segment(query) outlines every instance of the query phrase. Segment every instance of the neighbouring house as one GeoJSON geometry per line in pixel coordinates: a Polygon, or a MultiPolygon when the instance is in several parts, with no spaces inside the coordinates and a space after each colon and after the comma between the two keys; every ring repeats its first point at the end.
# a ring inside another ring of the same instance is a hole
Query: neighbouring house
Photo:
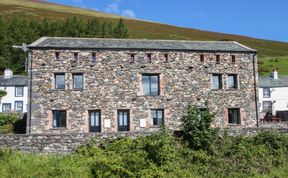
{"type": "Polygon", "coordinates": [[[27,76],[25,76],[13,75],[13,72],[9,69],[5,69],[4,72],[4,76],[0,76],[0,90],[6,91],[7,93],[6,95],[1,98],[0,107],[0,112],[14,112],[14,111],[23,113],[27,112],[28,91],[28,80],[27,76]]]}
{"type": "Polygon", "coordinates": [[[257,123],[257,92],[257,51],[236,42],[226,41],[188,41],[154,40],[110,39],[76,38],[44,37],[29,45],[29,58],[28,58],[31,94],[29,99],[31,104],[31,109],[28,113],[28,133],[64,133],[79,132],[77,133],[132,131],[152,131],[159,128],[163,124],[174,131],[180,129],[181,119],[186,112],[189,104],[196,105],[203,109],[206,100],[212,112],[216,113],[213,127],[254,127],[257,123]]]}
{"type": "Polygon", "coordinates": [[[259,87],[260,117],[262,119],[264,119],[265,115],[270,114],[279,117],[283,121],[288,121],[288,77],[286,77],[278,76],[278,73],[275,69],[270,77],[260,77],[259,80],[259,87]]]}

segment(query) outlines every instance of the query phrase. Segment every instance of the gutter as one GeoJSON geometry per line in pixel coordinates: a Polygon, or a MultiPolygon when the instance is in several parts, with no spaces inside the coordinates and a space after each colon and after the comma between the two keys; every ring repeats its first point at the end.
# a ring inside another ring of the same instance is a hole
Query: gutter
{"type": "Polygon", "coordinates": [[[256,75],[256,58],[254,58],[258,55],[257,54],[253,54],[253,66],[254,82],[254,89],[255,95],[254,93],[255,97],[255,101],[256,113],[256,124],[258,128],[259,126],[259,119],[258,108],[259,110],[258,105],[258,99],[257,92],[258,94],[257,87],[256,80],[257,82],[256,75]]]}

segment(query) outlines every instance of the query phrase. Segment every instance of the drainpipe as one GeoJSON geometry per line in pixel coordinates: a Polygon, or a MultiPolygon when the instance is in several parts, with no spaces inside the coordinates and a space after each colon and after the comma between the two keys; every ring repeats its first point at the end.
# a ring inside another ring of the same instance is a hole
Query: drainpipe
{"type": "Polygon", "coordinates": [[[256,72],[256,54],[257,56],[256,52],[254,55],[253,53],[253,67],[254,81],[254,85],[255,99],[256,115],[256,124],[258,128],[259,126],[259,122],[258,107],[258,98],[257,93],[258,93],[256,81],[257,81],[256,76],[257,75],[256,72]]]}
{"type": "MultiPolygon", "coordinates": [[[[31,134],[31,119],[32,103],[32,77],[33,79],[32,74],[32,53],[30,50],[28,53],[28,61],[30,61],[30,73],[29,88],[29,114],[28,129],[28,133],[31,134]]],[[[28,69],[29,71],[29,67],[28,65],[28,69]]]]}

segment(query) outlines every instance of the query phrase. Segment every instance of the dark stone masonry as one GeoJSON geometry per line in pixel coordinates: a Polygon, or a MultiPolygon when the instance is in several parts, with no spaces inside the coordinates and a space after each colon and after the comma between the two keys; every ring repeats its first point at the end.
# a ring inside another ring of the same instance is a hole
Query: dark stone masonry
{"type": "Polygon", "coordinates": [[[255,97],[254,78],[257,71],[257,65],[256,51],[235,42],[204,42],[182,41],[150,40],[85,39],[77,38],[42,38],[29,46],[29,68],[30,82],[32,82],[31,109],[28,113],[28,126],[27,130],[34,134],[45,133],[78,133],[101,132],[108,133],[126,130],[136,132],[148,132],[157,129],[162,123],[172,130],[180,130],[180,120],[189,104],[198,105],[201,109],[208,100],[210,110],[216,113],[215,120],[212,126],[221,128],[238,127],[255,127],[257,122],[256,115],[255,97]]]}

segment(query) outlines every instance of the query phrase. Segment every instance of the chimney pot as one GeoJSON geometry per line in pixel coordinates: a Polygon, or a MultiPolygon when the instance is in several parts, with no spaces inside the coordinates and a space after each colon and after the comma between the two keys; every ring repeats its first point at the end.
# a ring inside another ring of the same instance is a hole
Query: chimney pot
{"type": "Polygon", "coordinates": [[[4,72],[4,78],[12,78],[13,76],[13,71],[9,69],[5,69],[4,72]]]}
{"type": "Polygon", "coordinates": [[[273,80],[274,79],[278,79],[278,74],[277,70],[273,70],[272,75],[273,80]]]}

